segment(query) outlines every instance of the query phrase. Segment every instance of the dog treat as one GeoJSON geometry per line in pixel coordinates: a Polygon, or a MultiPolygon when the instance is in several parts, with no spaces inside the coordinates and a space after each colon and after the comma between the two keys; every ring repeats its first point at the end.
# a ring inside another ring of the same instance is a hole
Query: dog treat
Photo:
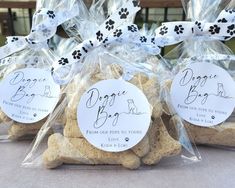
{"type": "MultiPolygon", "coordinates": [[[[191,139],[191,140],[196,142],[198,144],[204,144],[217,145],[233,147],[235,146],[235,136],[234,138],[235,132],[235,124],[231,122],[226,122],[216,127],[209,128],[197,126],[191,124],[187,122],[185,122],[185,126],[189,133],[190,133],[191,139]]],[[[175,127],[176,120],[175,118],[177,117],[173,117],[170,121],[170,127],[175,127]]],[[[172,136],[174,137],[178,137],[176,133],[177,132],[172,131],[172,136]]]]}
{"type": "Polygon", "coordinates": [[[160,119],[155,119],[153,123],[150,128],[149,132],[150,151],[142,160],[143,163],[149,165],[153,165],[158,163],[163,157],[167,157],[177,155],[181,152],[181,146],[179,142],[174,139],[169,135],[167,130],[162,120],[159,118],[160,119]]]}
{"type": "MultiPolygon", "coordinates": [[[[63,164],[80,164],[99,165],[110,164],[121,165],[124,167],[131,169],[135,169],[139,167],[141,158],[143,163],[149,165],[153,165],[158,163],[163,157],[167,157],[177,155],[181,152],[181,147],[180,143],[172,138],[168,133],[163,123],[160,118],[155,120],[152,125],[151,125],[147,135],[143,138],[141,142],[135,146],[133,148],[123,152],[114,153],[102,151],[94,147],[86,141],[78,130],[76,122],[69,124],[76,129],[74,129],[74,137],[67,137],[57,133],[49,137],[48,144],[48,149],[44,152],[43,157],[44,165],[48,168],[54,168],[59,166],[63,164]]],[[[73,129],[69,129],[71,134],[73,129]]],[[[64,129],[64,133],[66,132],[64,129]]]]}
{"type": "Polygon", "coordinates": [[[160,85],[157,78],[155,77],[153,77],[149,79],[148,76],[142,73],[137,73],[139,74],[134,75],[130,82],[131,83],[135,85],[140,89],[143,90],[143,91],[147,98],[149,102],[152,106],[152,116],[155,118],[157,118],[161,116],[162,114],[162,107],[161,103],[159,99],[160,91],[160,85]]]}
{"type": "Polygon", "coordinates": [[[0,121],[3,122],[8,122],[12,120],[7,116],[6,117],[5,113],[0,110],[0,121]]]}
{"type": "MultiPolygon", "coordinates": [[[[46,118],[35,123],[31,123],[27,124],[21,123],[16,122],[7,117],[1,110],[0,113],[0,117],[2,124],[9,127],[8,130],[8,138],[11,140],[18,140],[26,138],[33,138],[37,133],[45,122],[46,120],[46,118]]],[[[64,124],[65,124],[66,118],[65,119],[65,114],[63,114],[57,119],[57,123],[64,124]]]]}
{"type": "Polygon", "coordinates": [[[186,123],[186,129],[191,132],[192,140],[193,140],[198,144],[206,144],[217,145],[233,147],[235,146],[235,123],[233,122],[225,122],[218,127],[208,128],[201,127],[186,123]]]}
{"type": "Polygon", "coordinates": [[[9,136],[9,139],[13,140],[17,140],[23,137],[34,137],[37,133],[43,124],[44,124],[46,119],[44,119],[36,123],[30,124],[26,124],[18,123],[14,122],[11,126],[8,132],[9,136]]]}
{"type": "MultiPolygon", "coordinates": [[[[162,111],[162,106],[159,99],[159,94],[160,86],[156,77],[149,77],[142,73],[136,73],[129,82],[135,85],[144,92],[152,108],[152,118],[153,120],[147,133],[143,139],[136,145],[132,148],[123,152],[108,152],[100,150],[91,145],[83,136],[79,128],[77,117],[77,107],[81,97],[86,90],[92,84],[104,79],[105,75],[99,69],[95,69],[91,76],[90,80],[83,81],[76,91],[76,87],[73,82],[68,88],[75,90],[74,95],[69,94],[68,101],[68,105],[65,110],[66,118],[66,123],[64,128],[63,135],[56,133],[49,137],[48,144],[48,149],[44,152],[43,157],[44,164],[48,168],[54,168],[64,163],[67,164],[88,164],[93,165],[112,164],[121,165],[124,167],[131,169],[137,169],[141,164],[141,159],[144,164],[151,165],[157,164],[161,158],[176,155],[181,152],[181,147],[180,143],[172,138],[168,133],[161,119],[162,111]]],[[[106,68],[112,71],[110,75],[114,74],[116,79],[122,75],[122,70],[119,66],[111,65],[106,68]]],[[[110,79],[114,79],[111,76],[110,79]]]]}
{"type": "Polygon", "coordinates": [[[54,168],[64,163],[67,164],[79,164],[100,165],[104,164],[117,165],[121,165],[129,169],[135,169],[139,167],[141,163],[139,157],[129,150],[127,151],[117,153],[105,152],[98,149],[89,144],[84,138],[67,138],[58,133],[51,136],[48,141],[48,149],[44,152],[43,156],[43,160],[44,164],[47,168],[54,168]]]}
{"type": "Polygon", "coordinates": [[[63,132],[65,137],[76,138],[83,138],[83,136],[80,130],[78,125],[77,124],[77,120],[71,119],[67,119],[66,124],[66,126],[64,128],[64,132],[63,132]]]}
{"type": "Polygon", "coordinates": [[[138,157],[144,157],[148,152],[149,154],[150,148],[149,138],[148,133],[138,144],[131,149],[138,157]]]}
{"type": "MultiPolygon", "coordinates": [[[[226,122],[222,123],[222,124],[211,127],[205,127],[194,125],[185,121],[184,122],[185,127],[190,135],[190,139],[197,144],[202,144],[217,145],[233,147],[235,146],[235,123],[231,121],[230,123],[230,117],[226,122]]],[[[173,116],[172,118],[169,118],[169,121],[168,130],[171,136],[176,139],[178,138],[177,131],[175,127],[176,121],[177,116],[173,116]]],[[[169,79],[166,83],[166,87],[170,88],[172,83],[169,79]]]]}
{"type": "Polygon", "coordinates": [[[31,137],[36,135],[38,131],[45,122],[45,119],[42,120],[36,123],[28,124],[19,123],[12,120],[8,117],[1,111],[0,112],[0,118],[3,125],[8,126],[9,126],[8,131],[8,138],[11,140],[16,140],[20,139],[24,137],[31,137]]]}

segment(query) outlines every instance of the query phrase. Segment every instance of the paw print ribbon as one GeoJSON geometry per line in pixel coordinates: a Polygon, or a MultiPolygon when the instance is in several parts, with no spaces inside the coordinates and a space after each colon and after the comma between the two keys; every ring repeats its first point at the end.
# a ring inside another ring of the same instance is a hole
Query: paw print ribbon
{"type": "Polygon", "coordinates": [[[204,40],[228,40],[234,37],[235,37],[235,9],[226,9],[221,12],[215,22],[211,23],[202,22],[198,21],[192,22],[188,21],[180,22],[173,22],[163,23],[161,27],[159,27],[156,31],[156,37],[163,38],[164,40],[165,45],[169,45],[178,43],[188,39],[198,38],[202,38],[204,40]]]}
{"type": "MultiPolygon", "coordinates": [[[[4,47],[0,47],[0,60],[1,60],[7,57],[28,47],[32,49],[39,49],[43,47],[47,47],[47,40],[51,38],[56,33],[57,27],[58,26],[64,22],[74,17],[78,14],[78,5],[75,4],[71,9],[67,9],[65,5],[62,9],[63,10],[57,11],[50,10],[46,8],[43,8],[35,12],[33,16],[33,21],[31,31],[29,35],[27,36],[17,36],[7,37],[7,43],[4,47]]],[[[5,63],[10,61],[8,61],[0,61],[0,66],[4,65],[8,65],[5,63]]]]}
{"type": "Polygon", "coordinates": [[[94,37],[86,40],[81,43],[74,49],[69,53],[60,58],[54,62],[51,70],[55,81],[60,84],[65,84],[69,82],[73,78],[74,70],[81,69],[82,67],[84,58],[90,54],[90,52],[99,47],[102,46],[106,47],[111,44],[120,43],[118,44],[130,43],[142,48],[147,52],[153,54],[159,54],[160,52],[161,41],[158,41],[155,37],[147,36],[142,36],[139,31],[137,26],[133,24],[128,24],[128,20],[132,18],[140,9],[138,0],[129,0],[121,7],[114,13],[109,17],[104,22],[95,33],[94,37]]]}

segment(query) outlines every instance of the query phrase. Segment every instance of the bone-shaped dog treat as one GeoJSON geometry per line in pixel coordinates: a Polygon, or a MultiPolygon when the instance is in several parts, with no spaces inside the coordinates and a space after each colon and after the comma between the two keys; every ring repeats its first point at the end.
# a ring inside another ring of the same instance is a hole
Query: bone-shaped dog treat
{"type": "Polygon", "coordinates": [[[148,152],[149,154],[150,148],[149,138],[147,134],[138,144],[131,149],[137,156],[141,158],[142,157],[144,157],[148,152]]]}
{"type": "Polygon", "coordinates": [[[1,121],[3,124],[7,124],[8,127],[9,125],[8,134],[8,138],[11,140],[15,140],[20,139],[24,137],[31,137],[37,134],[38,131],[41,127],[45,121],[45,119],[40,121],[36,123],[28,124],[19,123],[12,120],[3,113],[5,112],[0,111],[0,117],[1,121]],[[10,122],[12,123],[9,123],[10,122]]]}
{"type": "MultiPolygon", "coordinates": [[[[142,90],[144,91],[147,96],[148,100],[151,100],[150,105],[152,105],[153,109],[152,110],[152,117],[157,118],[161,116],[162,114],[162,107],[160,102],[158,99],[159,92],[160,88],[159,84],[156,78],[155,77],[151,78],[148,78],[146,74],[141,73],[137,73],[137,74],[133,76],[132,80],[130,80],[130,83],[134,84],[142,90]]],[[[66,117],[68,121],[67,121],[69,124],[65,126],[65,130],[64,132],[65,136],[74,137],[80,137],[80,131],[75,129],[78,129],[76,121],[77,121],[77,107],[79,103],[81,97],[86,91],[91,83],[89,83],[85,84],[83,81],[83,86],[78,85],[77,93],[75,93],[72,97],[69,93],[70,97],[69,98],[68,106],[65,110],[66,117]],[[76,123],[76,126],[71,124],[71,120],[75,120],[72,122],[76,123]],[[68,128],[68,126],[70,126],[73,128],[68,128]]],[[[118,76],[122,73],[122,69],[117,65],[110,65],[108,68],[113,71],[110,75],[114,75],[116,70],[118,76]]],[[[100,72],[98,68],[94,70],[96,74],[100,72]]],[[[72,83],[72,87],[75,88],[74,83],[72,83]]]]}
{"type": "Polygon", "coordinates": [[[162,116],[163,108],[162,110],[162,105],[160,101],[156,99],[152,104],[153,109],[152,110],[152,116],[155,120],[156,119],[162,116]]]}
{"type": "Polygon", "coordinates": [[[142,73],[139,73],[135,75],[134,76],[129,82],[135,85],[140,89],[143,91],[152,107],[152,116],[155,118],[161,117],[162,113],[162,107],[161,103],[159,99],[160,86],[157,78],[155,77],[148,78],[148,76],[142,73]]]}
{"type": "Polygon", "coordinates": [[[65,125],[63,133],[65,137],[76,138],[83,138],[83,136],[80,130],[78,125],[77,124],[77,120],[69,119],[67,119],[66,126],[65,125]]]}
{"type": "MultiPolygon", "coordinates": [[[[53,135],[48,142],[49,148],[44,154],[44,159],[45,165],[49,168],[53,168],[58,166],[64,163],[71,164],[117,164],[121,163],[113,160],[117,160],[117,157],[113,158],[112,163],[106,163],[107,158],[102,156],[102,162],[95,158],[90,155],[90,148],[92,148],[96,151],[99,151],[99,154],[106,153],[104,154],[110,153],[101,151],[95,148],[88,143],[82,136],[80,133],[74,133],[76,136],[72,138],[63,137],[62,135],[57,136],[53,135]],[[86,147],[89,146],[86,150],[84,145],[76,148],[72,147],[78,142],[86,142],[86,147]],[[58,141],[52,141],[56,139],[58,141]],[[82,151],[80,147],[83,147],[82,151]]],[[[127,152],[136,153],[135,157],[143,157],[143,162],[146,164],[151,165],[155,164],[159,162],[161,158],[179,154],[181,151],[181,145],[177,141],[170,137],[161,119],[155,119],[153,124],[150,128],[147,135],[143,139],[142,141],[130,150],[127,152]]],[[[73,132],[76,132],[78,129],[76,122],[75,122],[70,125],[76,130],[73,132]]],[[[134,167],[127,164],[126,165],[122,164],[126,168],[134,169],[134,167]]],[[[120,153],[111,153],[115,155],[120,153]]]]}
{"type": "Polygon", "coordinates": [[[150,128],[149,133],[150,151],[142,160],[143,163],[147,165],[153,165],[158,163],[163,157],[167,157],[177,155],[181,152],[181,146],[179,142],[175,140],[169,135],[165,126],[162,120],[159,118],[160,119],[155,119],[153,123],[150,128]]]}
{"type": "Polygon", "coordinates": [[[143,84],[143,91],[144,93],[147,97],[150,103],[150,104],[159,97],[160,87],[159,83],[156,77],[151,77],[147,82],[143,84]]]}
{"type": "MultiPolygon", "coordinates": [[[[17,140],[25,138],[33,138],[37,133],[46,120],[46,118],[45,118],[42,120],[35,123],[31,123],[27,124],[21,123],[16,122],[7,117],[1,110],[0,112],[1,120],[3,124],[7,124],[4,126],[9,126],[8,131],[8,138],[11,140],[17,140]]],[[[57,119],[57,123],[64,124],[65,124],[65,115],[63,114],[57,119]]]]}
{"type": "Polygon", "coordinates": [[[67,138],[57,133],[49,137],[48,144],[48,149],[44,152],[43,156],[43,160],[44,164],[47,168],[54,168],[64,163],[69,164],[82,164],[99,165],[103,165],[107,164],[112,165],[121,165],[126,168],[131,169],[137,169],[140,165],[140,160],[138,156],[137,156],[130,150],[122,152],[117,153],[105,152],[98,149],[89,144],[84,138],[67,138]]]}
{"type": "MultiPolygon", "coordinates": [[[[72,90],[75,92],[72,94],[70,94],[71,90],[69,88],[68,91],[69,93],[67,95],[68,101],[68,105],[65,110],[66,119],[70,119],[75,120],[77,119],[77,106],[80,100],[80,99],[84,93],[85,93],[88,86],[84,87],[86,86],[79,86],[81,87],[77,87],[77,89],[72,90]]],[[[73,82],[72,84],[74,84],[73,82]]]]}
{"type": "MultiPolygon", "coordinates": [[[[77,124],[77,120],[67,119],[66,126],[64,128],[64,132],[63,132],[65,137],[74,138],[84,138],[79,128],[79,125],[77,124]]],[[[136,145],[136,146],[132,148],[133,151],[137,156],[142,157],[146,155],[149,151],[149,140],[148,136],[145,136],[140,142],[140,143],[136,145]]]]}
{"type": "MultiPolygon", "coordinates": [[[[229,118],[228,121],[219,125],[214,126],[210,127],[203,127],[191,124],[185,121],[184,120],[185,127],[187,130],[190,136],[191,141],[195,142],[197,144],[204,144],[217,145],[233,147],[235,146],[235,122],[230,122],[229,118]]],[[[168,129],[169,132],[172,137],[176,138],[178,137],[177,133],[177,129],[175,128],[176,120],[177,116],[173,116],[170,120],[169,125],[170,129],[168,129]]],[[[170,89],[172,82],[173,81],[170,80],[166,81],[165,85],[170,91],[170,89]]]]}
{"type": "MultiPolygon", "coordinates": [[[[44,153],[43,157],[45,165],[49,168],[55,168],[63,163],[82,164],[120,164],[127,168],[134,169],[140,167],[140,158],[147,156],[154,151],[155,138],[152,134],[153,129],[149,129],[148,133],[135,147],[123,152],[108,152],[102,151],[94,147],[86,141],[81,132],[77,120],[77,107],[82,96],[90,86],[101,80],[108,79],[116,79],[121,77],[123,73],[122,68],[118,65],[106,66],[107,71],[101,70],[97,66],[89,78],[82,81],[82,87],[79,82],[76,92],[76,85],[71,85],[71,88],[75,91],[74,94],[68,94],[68,105],[65,110],[66,118],[66,124],[64,128],[63,135],[55,134],[51,136],[48,142],[48,150],[44,153]]],[[[159,94],[160,86],[156,77],[149,77],[142,73],[136,73],[129,82],[135,85],[144,92],[152,108],[152,118],[160,120],[162,113],[162,107],[159,99],[159,94]]],[[[173,155],[175,151],[175,147],[168,149],[168,152],[173,155]]],[[[171,142],[174,147],[173,139],[168,138],[171,142]]],[[[164,152],[162,156],[168,156],[164,152]]],[[[178,143],[175,140],[174,143],[178,143]]]]}
{"type": "Polygon", "coordinates": [[[217,145],[233,147],[235,146],[235,123],[231,122],[226,122],[222,124],[221,125],[209,128],[197,126],[187,123],[186,124],[186,128],[191,134],[192,140],[198,144],[206,144],[217,145]]]}
{"type": "Polygon", "coordinates": [[[27,124],[17,123],[15,122],[13,123],[8,131],[9,137],[9,139],[13,140],[17,140],[24,137],[34,137],[37,133],[43,124],[44,124],[45,120],[45,119],[35,123],[31,124],[27,124]]]}
{"type": "Polygon", "coordinates": [[[123,70],[121,66],[116,64],[110,64],[112,65],[108,65],[104,67],[99,67],[99,65],[94,65],[96,66],[93,73],[92,74],[90,78],[90,81],[94,83],[95,83],[104,79],[104,78],[107,79],[117,79],[121,77],[123,73],[123,70]],[[100,69],[103,68],[103,70],[100,69]]]}
{"type": "Polygon", "coordinates": [[[0,110],[0,121],[3,122],[7,122],[12,121],[9,117],[5,115],[5,113],[0,110]]]}
{"type": "Polygon", "coordinates": [[[134,84],[136,86],[140,89],[144,88],[142,87],[144,83],[145,84],[149,79],[148,76],[142,73],[138,73],[136,74],[131,78],[130,83],[134,84]]]}

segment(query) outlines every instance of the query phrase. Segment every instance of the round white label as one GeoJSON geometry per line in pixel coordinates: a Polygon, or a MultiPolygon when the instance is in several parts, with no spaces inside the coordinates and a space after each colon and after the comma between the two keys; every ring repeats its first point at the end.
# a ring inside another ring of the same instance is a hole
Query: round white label
{"type": "Polygon", "coordinates": [[[52,112],[56,105],[59,99],[60,91],[60,86],[56,84],[51,76],[50,72],[41,69],[31,68],[26,68],[24,69],[20,69],[13,72],[8,75],[1,81],[0,86],[0,102],[1,110],[10,118],[15,121],[22,123],[34,123],[39,121],[46,117],[50,113],[52,112]]]}
{"type": "Polygon", "coordinates": [[[111,152],[118,152],[128,150],[140,142],[146,134],[150,125],[151,115],[150,106],[146,97],[140,89],[130,83],[120,80],[116,80],[106,80],[98,82],[87,90],[83,95],[79,103],[77,111],[78,123],[80,129],[83,135],[88,141],[92,145],[101,150],[111,152]]]}
{"type": "Polygon", "coordinates": [[[173,105],[177,113],[185,120],[195,125],[206,127],[214,126],[219,124],[225,121],[232,113],[234,109],[235,105],[235,84],[231,76],[223,69],[213,64],[204,62],[205,63],[193,63],[188,66],[179,72],[176,76],[172,84],[171,91],[171,97],[173,105]]]}

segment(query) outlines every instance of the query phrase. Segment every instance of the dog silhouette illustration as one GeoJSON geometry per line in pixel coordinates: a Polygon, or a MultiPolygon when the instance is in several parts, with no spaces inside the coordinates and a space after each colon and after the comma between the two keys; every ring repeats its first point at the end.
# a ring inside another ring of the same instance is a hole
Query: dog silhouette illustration
{"type": "Polygon", "coordinates": [[[138,110],[135,104],[133,99],[129,99],[127,100],[128,104],[128,109],[130,114],[137,114],[137,110],[138,110]]]}
{"type": "Polygon", "coordinates": [[[217,87],[218,96],[222,97],[226,96],[226,92],[224,88],[224,85],[222,83],[218,83],[218,89],[217,87]]]}
{"type": "Polygon", "coordinates": [[[47,85],[45,86],[44,95],[42,96],[49,97],[51,96],[51,93],[50,86],[47,85]]]}

